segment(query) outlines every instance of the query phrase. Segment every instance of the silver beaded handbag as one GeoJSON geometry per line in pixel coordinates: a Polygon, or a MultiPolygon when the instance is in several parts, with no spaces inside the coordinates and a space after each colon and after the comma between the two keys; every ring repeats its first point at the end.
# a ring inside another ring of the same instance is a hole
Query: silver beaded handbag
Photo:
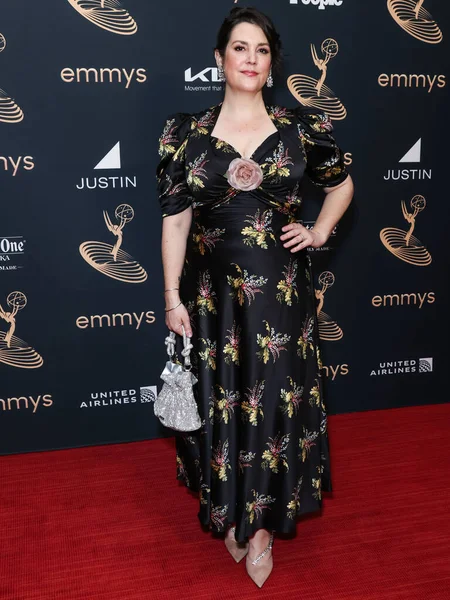
{"type": "Polygon", "coordinates": [[[174,332],[170,332],[169,336],[165,339],[169,359],[161,375],[164,384],[154,404],[154,413],[160,420],[163,425],[174,430],[183,432],[194,431],[201,427],[201,422],[193,392],[193,385],[197,384],[197,379],[191,372],[190,352],[193,347],[191,343],[191,338],[187,337],[183,327],[183,349],[181,353],[184,358],[184,365],[173,362],[176,336],[174,332]]]}

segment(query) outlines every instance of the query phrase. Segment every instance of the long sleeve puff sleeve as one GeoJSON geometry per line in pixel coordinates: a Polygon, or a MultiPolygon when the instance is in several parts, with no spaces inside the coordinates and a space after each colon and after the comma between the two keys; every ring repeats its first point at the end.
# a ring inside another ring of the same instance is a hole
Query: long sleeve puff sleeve
{"type": "Polygon", "coordinates": [[[185,167],[185,161],[186,147],[191,129],[191,116],[183,113],[176,113],[168,118],[159,140],[159,151],[160,161],[156,169],[157,185],[157,190],[163,218],[167,216],[176,215],[191,206],[193,199],[187,185],[185,167]]]}
{"type": "Polygon", "coordinates": [[[299,137],[304,149],[306,161],[306,172],[310,180],[316,185],[322,187],[333,187],[343,182],[348,176],[344,162],[344,156],[332,135],[333,127],[330,119],[324,112],[301,108],[297,110],[299,137]]]}

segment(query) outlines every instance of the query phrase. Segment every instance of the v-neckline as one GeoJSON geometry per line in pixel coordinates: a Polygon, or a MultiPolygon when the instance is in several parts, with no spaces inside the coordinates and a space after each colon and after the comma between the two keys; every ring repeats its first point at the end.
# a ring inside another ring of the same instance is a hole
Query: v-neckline
{"type": "MultiPolygon", "coordinates": [[[[212,135],[212,131],[213,131],[219,117],[222,106],[222,102],[214,107],[214,114],[210,136],[211,138],[220,142],[227,145],[230,149],[242,159],[249,160],[253,159],[258,150],[265,145],[267,141],[271,139],[274,136],[279,134],[279,129],[277,125],[275,120],[271,119],[273,123],[277,130],[267,136],[258,146],[252,153],[249,157],[245,157],[230,143],[216,136],[212,135]]],[[[269,106],[265,105],[266,112],[269,117],[272,112],[269,106]]]]}

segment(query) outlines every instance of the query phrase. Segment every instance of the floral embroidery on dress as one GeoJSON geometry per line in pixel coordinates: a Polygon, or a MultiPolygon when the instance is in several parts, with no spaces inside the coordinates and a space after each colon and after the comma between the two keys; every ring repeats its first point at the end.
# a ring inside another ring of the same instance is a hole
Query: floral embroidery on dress
{"type": "Polygon", "coordinates": [[[283,107],[277,106],[270,106],[269,109],[269,116],[272,120],[280,125],[287,125],[291,124],[291,120],[292,114],[290,110],[283,107]]]}
{"type": "Polygon", "coordinates": [[[266,364],[269,360],[271,354],[274,362],[280,357],[280,351],[286,351],[287,349],[285,345],[290,341],[291,336],[287,334],[276,333],[274,329],[270,327],[268,321],[264,320],[267,335],[257,334],[257,343],[260,347],[262,349],[255,354],[266,364]]]}
{"type": "Polygon", "coordinates": [[[177,478],[182,479],[185,483],[188,488],[190,485],[190,483],[186,468],[179,454],[177,453],[176,457],[177,473],[177,478]]]}
{"type": "Polygon", "coordinates": [[[309,403],[311,406],[315,406],[319,407],[320,406],[321,398],[320,390],[319,389],[317,379],[316,381],[316,385],[311,388],[310,393],[309,403]]]}
{"type": "Polygon", "coordinates": [[[208,498],[210,494],[211,490],[208,486],[207,484],[203,483],[201,486],[199,496],[200,504],[205,505],[209,504],[208,503],[208,498]]]}
{"type": "Polygon", "coordinates": [[[288,458],[286,452],[290,438],[290,434],[281,435],[280,432],[273,438],[269,437],[269,441],[265,444],[269,447],[262,454],[262,461],[261,465],[264,470],[268,468],[274,473],[278,473],[280,464],[289,472],[288,458]]]}
{"type": "Polygon", "coordinates": [[[221,150],[225,153],[227,153],[234,154],[235,152],[234,148],[227,142],[218,138],[214,138],[215,140],[214,145],[217,150],[221,150]]]}
{"type": "Polygon", "coordinates": [[[288,149],[285,149],[284,144],[281,140],[277,148],[271,157],[266,158],[264,163],[260,167],[268,172],[266,172],[267,177],[271,178],[275,182],[279,182],[284,177],[289,177],[290,171],[287,165],[293,165],[292,160],[288,153],[288,149]]]}
{"type": "Polygon", "coordinates": [[[185,160],[185,157],[186,149],[188,141],[188,137],[185,138],[185,139],[180,145],[173,156],[173,161],[177,162],[181,162],[185,160]]]}
{"type": "Polygon", "coordinates": [[[242,474],[244,470],[244,469],[250,467],[252,467],[251,462],[255,457],[256,453],[249,451],[241,450],[238,457],[239,469],[242,474]]]}
{"type": "Polygon", "coordinates": [[[303,400],[303,393],[304,387],[296,384],[290,376],[288,378],[291,388],[290,390],[281,389],[280,393],[281,399],[283,403],[281,407],[282,412],[290,418],[297,414],[298,408],[300,404],[303,400]]]}
{"type": "Polygon", "coordinates": [[[315,499],[320,500],[321,500],[322,496],[321,494],[322,486],[322,479],[320,475],[322,474],[324,469],[323,465],[316,466],[319,476],[318,478],[312,478],[312,485],[315,490],[316,491],[312,494],[315,499]]]}
{"type": "Polygon", "coordinates": [[[279,291],[276,295],[276,299],[281,303],[285,302],[288,306],[292,306],[292,298],[294,297],[298,301],[299,298],[297,288],[297,272],[298,264],[296,259],[290,259],[289,264],[284,266],[287,271],[283,271],[284,278],[278,282],[277,287],[279,291]]]}
{"type": "Polygon", "coordinates": [[[296,213],[302,202],[302,198],[298,194],[299,189],[299,185],[297,182],[294,187],[285,197],[285,201],[280,205],[277,201],[275,204],[279,212],[288,216],[288,223],[292,223],[297,221],[296,213]]]}
{"type": "Polygon", "coordinates": [[[249,523],[253,523],[255,519],[262,515],[263,510],[270,509],[269,503],[270,504],[274,503],[276,499],[269,495],[260,494],[256,492],[256,490],[252,489],[253,497],[253,502],[246,502],[246,509],[247,515],[246,519],[249,523]]]}
{"type": "Polygon", "coordinates": [[[303,437],[299,439],[299,444],[301,451],[300,457],[302,458],[302,462],[305,462],[309,455],[311,451],[312,447],[316,445],[314,441],[318,438],[320,432],[314,431],[309,431],[307,428],[303,427],[303,437]]]}
{"type": "Polygon", "coordinates": [[[166,174],[166,179],[167,187],[165,191],[165,195],[169,197],[173,195],[179,194],[181,192],[187,190],[187,187],[185,182],[180,182],[175,184],[174,182],[168,174],[166,174]]]}
{"type": "Polygon", "coordinates": [[[251,226],[244,227],[241,232],[244,237],[243,243],[251,247],[252,247],[256,244],[264,249],[268,249],[267,240],[267,236],[276,243],[276,239],[271,226],[273,211],[270,209],[264,210],[261,215],[260,209],[257,209],[255,215],[247,215],[248,219],[243,222],[249,223],[251,226]]]}
{"type": "Polygon", "coordinates": [[[300,514],[300,493],[303,480],[303,476],[301,476],[298,481],[297,485],[296,485],[292,494],[293,498],[287,505],[288,512],[287,513],[287,518],[294,519],[299,512],[300,514]]]}
{"type": "Polygon", "coordinates": [[[216,370],[217,345],[217,341],[211,341],[210,339],[200,338],[199,340],[207,347],[203,351],[199,351],[199,355],[201,359],[206,363],[205,368],[207,369],[212,368],[210,369],[216,370]]]}
{"type": "Polygon", "coordinates": [[[245,394],[246,398],[241,404],[242,416],[243,419],[248,419],[251,425],[256,426],[258,425],[258,415],[264,420],[264,415],[262,405],[262,398],[264,393],[265,381],[257,381],[253,388],[247,388],[248,392],[245,394]]]}
{"type": "Polygon", "coordinates": [[[205,158],[207,154],[207,151],[205,151],[192,162],[189,163],[188,167],[187,182],[189,186],[192,190],[197,190],[206,187],[202,179],[208,179],[206,172],[205,165],[210,161],[205,158]]]}
{"type": "Polygon", "coordinates": [[[314,114],[314,113],[310,115],[311,122],[311,127],[315,132],[320,133],[329,133],[333,131],[333,127],[330,117],[325,113],[320,113],[314,114]]]}
{"type": "Polygon", "coordinates": [[[165,125],[162,133],[159,139],[159,147],[158,152],[161,157],[165,158],[175,153],[176,149],[174,144],[177,144],[178,140],[177,136],[175,134],[177,127],[174,123],[175,123],[175,119],[168,119],[165,125]]]}
{"type": "Polygon", "coordinates": [[[261,286],[267,283],[268,279],[262,276],[250,275],[246,269],[242,270],[240,266],[234,263],[230,263],[235,267],[238,272],[238,277],[227,276],[227,282],[233,288],[229,295],[238,300],[240,306],[242,306],[247,298],[249,305],[255,298],[256,293],[262,293],[261,286]]]}
{"type": "Polygon", "coordinates": [[[232,391],[226,390],[220,385],[216,384],[211,390],[211,393],[209,405],[209,416],[211,424],[214,420],[223,422],[223,423],[228,424],[234,412],[234,407],[239,406],[240,394],[238,391],[232,391]],[[220,395],[221,396],[216,395],[216,391],[214,387],[216,388],[220,395]]]}
{"type": "Polygon", "coordinates": [[[242,329],[234,320],[231,330],[227,330],[229,334],[225,337],[229,342],[225,344],[223,352],[224,354],[224,360],[226,364],[230,364],[234,363],[238,367],[240,363],[240,353],[241,333],[242,329]]]}
{"type": "Polygon", "coordinates": [[[228,504],[221,506],[216,506],[211,503],[211,522],[215,527],[219,531],[223,531],[225,526],[225,521],[227,520],[228,504]]]}
{"type": "Polygon", "coordinates": [[[202,225],[196,222],[196,226],[199,232],[193,234],[193,240],[196,246],[201,255],[204,255],[207,248],[211,252],[215,248],[215,244],[220,241],[223,241],[222,235],[225,233],[225,229],[216,228],[212,229],[207,229],[202,225]]]}
{"type": "Polygon", "coordinates": [[[218,476],[221,481],[227,481],[227,470],[231,470],[231,467],[229,457],[229,442],[227,438],[223,443],[220,440],[217,446],[213,451],[211,462],[211,466],[213,470],[218,476]]]}
{"type": "Polygon", "coordinates": [[[208,110],[205,114],[198,119],[193,119],[191,124],[192,134],[195,137],[202,135],[207,135],[210,127],[213,123],[215,119],[214,110],[208,110]]]}
{"type": "Polygon", "coordinates": [[[198,311],[201,316],[206,316],[208,312],[215,314],[217,313],[215,303],[217,296],[213,290],[210,275],[208,269],[206,271],[200,274],[199,280],[197,301],[198,311]]]}
{"type": "Polygon", "coordinates": [[[300,347],[297,352],[298,355],[303,357],[303,359],[306,359],[308,349],[314,353],[313,333],[314,329],[314,317],[308,317],[303,324],[303,329],[302,334],[298,339],[297,343],[300,347]]]}

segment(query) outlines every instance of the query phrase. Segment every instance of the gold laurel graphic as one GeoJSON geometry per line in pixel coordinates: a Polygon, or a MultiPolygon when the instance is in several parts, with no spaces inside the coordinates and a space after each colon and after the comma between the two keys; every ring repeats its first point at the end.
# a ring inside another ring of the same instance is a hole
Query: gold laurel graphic
{"type": "Polygon", "coordinates": [[[142,283],[147,280],[148,276],[144,268],[131,256],[120,248],[123,240],[123,230],[126,224],[134,218],[134,210],[129,204],[122,204],[117,207],[115,211],[115,216],[119,223],[113,224],[107,212],[103,211],[104,220],[107,227],[110,232],[118,238],[114,246],[103,242],[95,241],[87,241],[82,243],[79,248],[80,254],[87,263],[98,271],[111,278],[127,283],[142,283]]]}
{"type": "Polygon", "coordinates": [[[99,27],[113,33],[121,35],[132,35],[136,33],[137,29],[137,24],[126,9],[122,8],[119,2],[115,0],[68,0],[71,6],[81,15],[99,27]]]}
{"type": "Polygon", "coordinates": [[[432,261],[432,257],[421,241],[413,235],[417,215],[426,207],[426,201],[423,196],[417,195],[411,199],[411,206],[413,212],[409,213],[403,200],[401,201],[402,213],[406,221],[411,225],[407,232],[397,228],[383,228],[380,233],[380,238],[384,246],[395,256],[401,260],[415,266],[428,266],[432,261]]]}
{"type": "Polygon", "coordinates": [[[17,123],[23,120],[24,114],[20,107],[16,104],[12,98],[8,96],[6,92],[0,89],[0,122],[11,123],[17,123]]]}
{"type": "Polygon", "coordinates": [[[328,341],[339,341],[344,335],[342,330],[339,326],[327,313],[323,312],[324,296],[327,289],[334,285],[335,279],[334,274],[329,271],[324,271],[319,276],[318,280],[322,287],[321,289],[315,289],[315,295],[319,302],[317,307],[317,311],[319,331],[319,336],[321,340],[328,341]]]}
{"type": "Polygon", "coordinates": [[[318,80],[302,74],[297,74],[289,76],[287,82],[288,88],[291,93],[302,105],[317,108],[327,113],[330,118],[337,120],[345,119],[347,112],[345,107],[340,100],[330,88],[325,85],[329,61],[337,55],[339,50],[338,42],[331,38],[327,38],[321,43],[321,48],[324,58],[320,58],[317,53],[315,46],[311,43],[311,52],[314,64],[322,74],[318,80]]]}
{"type": "Polygon", "coordinates": [[[14,335],[16,324],[16,314],[25,307],[27,303],[27,298],[22,292],[14,291],[9,294],[7,298],[7,304],[13,310],[5,311],[0,304],[0,318],[9,323],[9,329],[6,333],[0,330],[0,363],[19,368],[26,368],[28,369],[41,367],[43,363],[42,357],[31,347],[25,342],[14,335]]]}
{"type": "Polygon", "coordinates": [[[431,44],[436,44],[441,42],[443,38],[442,32],[430,13],[423,7],[424,0],[387,0],[387,6],[390,14],[398,25],[409,34],[419,40],[431,44]]]}

